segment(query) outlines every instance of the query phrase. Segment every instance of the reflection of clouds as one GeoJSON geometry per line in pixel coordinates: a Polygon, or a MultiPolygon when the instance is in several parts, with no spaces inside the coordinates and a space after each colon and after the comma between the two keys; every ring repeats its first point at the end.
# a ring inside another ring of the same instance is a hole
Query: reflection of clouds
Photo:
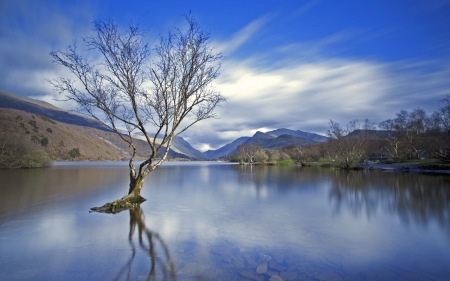
{"type": "MultiPolygon", "coordinates": [[[[148,176],[142,195],[148,199],[141,207],[145,213],[145,227],[159,234],[169,248],[177,270],[182,268],[186,261],[194,261],[200,264],[212,263],[211,249],[215,247],[239,247],[241,252],[261,253],[272,252],[294,253],[307,261],[323,260],[324,256],[331,259],[336,263],[355,266],[394,262],[400,253],[407,255],[410,261],[422,260],[429,255],[438,257],[448,255],[448,239],[444,230],[448,225],[448,197],[442,177],[433,176],[369,173],[345,173],[328,169],[285,167],[244,167],[237,165],[194,163],[185,164],[168,163],[148,176]],[[401,223],[404,213],[411,219],[408,225],[401,223]],[[336,204],[340,204],[339,212],[335,211],[336,204]],[[367,213],[366,208],[374,209],[367,213]],[[424,212],[423,205],[428,211],[424,212]]],[[[31,261],[30,268],[39,268],[43,272],[52,269],[51,275],[63,275],[80,268],[92,268],[93,264],[101,264],[96,270],[103,279],[112,280],[118,269],[126,263],[131,254],[127,238],[129,233],[129,216],[127,212],[111,215],[88,213],[90,205],[111,200],[113,193],[123,192],[123,186],[105,181],[92,180],[83,181],[87,190],[99,190],[93,198],[72,196],[70,200],[45,203],[35,208],[32,216],[21,222],[12,220],[2,223],[0,230],[0,248],[5,255],[0,256],[0,269],[10,264],[5,254],[31,261]]],[[[146,257],[137,256],[135,261],[146,261],[146,271],[138,274],[148,274],[146,257]]],[[[89,277],[90,271],[79,271],[76,276],[89,277]]],[[[17,270],[17,264],[13,264],[7,273],[17,270]]],[[[81,171],[71,170],[73,174],[83,175],[81,171]]],[[[62,173],[64,167],[53,169],[62,173]]],[[[99,174],[101,170],[88,167],[99,174]]],[[[111,172],[118,173],[117,169],[111,167],[111,172]]]]}
{"type": "Polygon", "coordinates": [[[39,221],[38,232],[42,236],[39,240],[40,242],[38,246],[44,248],[54,247],[61,248],[65,248],[68,244],[73,245],[76,240],[76,223],[75,215],[70,215],[53,214],[49,214],[43,218],[43,220],[39,221]]]}
{"type": "MultiPolygon", "coordinates": [[[[149,216],[157,229],[162,229],[160,233],[167,239],[178,239],[192,235],[202,242],[205,238],[210,245],[214,245],[217,239],[227,239],[233,242],[236,246],[244,248],[261,246],[285,248],[287,244],[299,248],[306,246],[321,248],[321,244],[314,241],[316,237],[308,235],[303,226],[313,222],[310,220],[326,220],[327,214],[317,209],[316,204],[321,202],[309,199],[316,194],[307,192],[303,198],[298,196],[301,191],[290,188],[281,198],[277,190],[264,185],[258,188],[252,180],[242,184],[230,185],[220,177],[231,179],[237,177],[233,167],[228,167],[220,171],[226,175],[214,174],[214,182],[197,182],[188,184],[197,186],[191,188],[185,183],[186,190],[174,190],[170,196],[172,204],[160,205],[154,193],[150,203],[153,210],[149,216]],[[303,209],[318,210],[313,219],[310,212],[305,213],[303,209]],[[186,233],[187,229],[191,229],[192,233],[186,233]],[[178,210],[173,210],[173,206],[177,206],[178,210]],[[189,202],[197,203],[189,206],[189,202]]],[[[197,179],[195,169],[191,177],[197,179]]],[[[168,169],[166,173],[172,173],[168,169]]]]}
{"type": "MultiPolygon", "coordinates": [[[[333,208],[328,199],[329,192],[334,188],[334,178],[339,177],[345,178],[345,174],[325,169],[315,171],[304,169],[299,172],[292,168],[284,170],[274,167],[254,167],[252,172],[242,166],[222,166],[221,171],[209,168],[210,181],[199,180],[196,170],[189,170],[191,180],[184,176],[182,170],[168,169],[152,178],[154,179],[166,173],[175,178],[182,176],[185,180],[182,188],[173,187],[164,191],[154,190],[148,204],[150,210],[148,215],[156,229],[164,229],[161,233],[166,239],[176,244],[175,248],[183,248],[188,241],[197,241],[198,258],[208,258],[210,247],[227,240],[244,251],[248,249],[276,249],[301,253],[318,254],[334,253],[346,257],[347,261],[356,264],[393,259],[399,251],[412,252],[410,248],[423,238],[424,233],[443,242],[440,232],[433,229],[432,224],[426,230],[414,225],[407,227],[398,223],[399,213],[391,214],[385,206],[398,199],[389,195],[380,197],[375,193],[369,192],[369,201],[358,195],[348,201],[341,201],[351,209],[342,208],[339,213],[333,213],[333,208]],[[352,209],[353,204],[367,205],[363,202],[369,202],[369,206],[377,206],[376,210],[369,213],[352,209]],[[161,193],[168,200],[160,200],[161,193]],[[374,200],[379,203],[374,205],[374,200]]],[[[418,248],[427,251],[439,243],[431,242],[432,246],[419,243],[418,248]]]]}

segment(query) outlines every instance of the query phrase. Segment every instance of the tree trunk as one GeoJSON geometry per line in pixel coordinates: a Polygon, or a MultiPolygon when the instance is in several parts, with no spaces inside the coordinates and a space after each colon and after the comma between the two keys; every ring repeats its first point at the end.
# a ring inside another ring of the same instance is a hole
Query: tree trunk
{"type": "Polygon", "coordinates": [[[141,196],[140,193],[144,183],[145,176],[141,174],[142,175],[139,175],[135,178],[130,180],[129,190],[128,195],[123,198],[121,198],[131,203],[141,203],[147,200],[141,196]]]}
{"type": "Polygon", "coordinates": [[[127,209],[135,208],[134,207],[147,200],[141,196],[140,192],[143,186],[145,176],[141,174],[135,178],[130,178],[129,190],[128,194],[120,199],[116,200],[112,202],[109,202],[104,205],[100,207],[95,207],[91,208],[91,211],[105,213],[117,213],[127,209]]]}

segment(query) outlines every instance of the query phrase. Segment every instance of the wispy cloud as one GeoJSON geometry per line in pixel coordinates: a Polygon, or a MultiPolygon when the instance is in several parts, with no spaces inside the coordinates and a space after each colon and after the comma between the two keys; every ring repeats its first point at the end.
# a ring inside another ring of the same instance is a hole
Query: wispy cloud
{"type": "MultiPolygon", "coordinates": [[[[391,118],[401,109],[409,110],[419,106],[431,113],[436,107],[438,100],[450,92],[450,62],[446,60],[421,61],[413,60],[390,62],[359,57],[345,50],[356,41],[372,40],[371,36],[384,36],[384,32],[392,32],[389,28],[378,30],[365,30],[345,29],[311,41],[285,40],[280,45],[270,44],[270,48],[257,48],[261,35],[269,31],[269,24],[277,20],[277,16],[268,13],[250,22],[226,40],[211,42],[215,50],[223,52],[226,57],[221,69],[221,75],[214,86],[228,97],[228,102],[217,110],[220,119],[207,120],[185,132],[182,136],[198,149],[217,148],[241,136],[251,136],[258,130],[269,130],[283,127],[325,134],[329,118],[342,123],[357,118],[369,118],[376,122],[391,118]]],[[[64,8],[61,2],[55,1],[55,5],[42,6],[34,1],[0,1],[0,87],[4,90],[41,99],[68,109],[73,108],[73,104],[59,104],[53,100],[58,97],[46,80],[62,76],[70,76],[64,70],[53,65],[48,53],[59,48],[64,49],[73,39],[90,34],[92,17],[87,8],[76,10],[64,8]]],[[[317,5],[320,1],[310,1],[295,12],[302,14],[317,5]]]]}
{"type": "Polygon", "coordinates": [[[325,134],[330,119],[344,123],[354,119],[368,118],[377,123],[386,119],[394,117],[396,112],[403,109],[410,110],[416,107],[422,107],[430,113],[435,110],[438,100],[449,93],[450,85],[448,63],[433,61],[424,62],[402,61],[393,63],[364,59],[327,56],[326,50],[333,47],[333,42],[339,42],[349,37],[347,31],[334,36],[306,44],[282,46],[272,53],[257,54],[244,60],[229,58],[223,63],[222,72],[215,85],[228,99],[228,103],[218,110],[221,120],[209,120],[182,135],[196,147],[203,150],[219,147],[241,136],[252,136],[256,130],[265,131],[280,128],[297,129],[325,134]],[[211,136],[210,131],[218,132],[215,136],[211,136]]]}
{"type": "Polygon", "coordinates": [[[264,15],[253,21],[237,32],[233,35],[231,39],[219,42],[214,42],[215,50],[219,52],[230,54],[237,49],[247,42],[266,24],[270,21],[271,15],[264,15]]]}
{"type": "Polygon", "coordinates": [[[46,81],[62,72],[51,63],[49,52],[58,48],[64,48],[81,34],[87,35],[90,31],[90,18],[87,7],[80,7],[76,10],[67,11],[62,7],[63,3],[56,1],[51,1],[43,5],[35,1],[5,1],[0,7],[0,84],[3,90],[8,90],[12,92],[33,97],[52,94],[51,89],[46,81]]]}
{"type": "Polygon", "coordinates": [[[300,15],[306,12],[319,3],[322,0],[312,0],[307,3],[299,8],[295,13],[296,17],[298,15],[300,15]]]}

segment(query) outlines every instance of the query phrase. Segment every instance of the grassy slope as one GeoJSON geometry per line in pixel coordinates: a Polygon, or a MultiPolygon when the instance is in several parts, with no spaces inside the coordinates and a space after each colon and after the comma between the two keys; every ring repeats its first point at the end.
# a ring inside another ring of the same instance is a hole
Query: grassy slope
{"type": "Polygon", "coordinates": [[[18,110],[0,108],[0,127],[3,132],[13,132],[19,134],[29,140],[34,137],[41,141],[44,137],[48,138],[48,144],[45,148],[39,143],[35,145],[45,150],[53,160],[73,160],[69,155],[69,151],[75,148],[79,149],[81,156],[75,160],[118,160],[129,157],[129,151],[125,143],[115,134],[91,128],[62,123],[37,115],[18,110]]]}

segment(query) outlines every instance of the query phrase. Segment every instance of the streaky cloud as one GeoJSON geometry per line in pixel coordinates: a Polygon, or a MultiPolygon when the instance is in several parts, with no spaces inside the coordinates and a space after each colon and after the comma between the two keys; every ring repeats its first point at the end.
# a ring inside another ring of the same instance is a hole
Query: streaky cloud
{"type": "Polygon", "coordinates": [[[215,48],[216,51],[224,53],[228,55],[232,53],[240,47],[247,42],[265,25],[270,21],[271,15],[264,15],[249,23],[243,28],[237,32],[228,40],[220,42],[214,42],[215,48]]]}

